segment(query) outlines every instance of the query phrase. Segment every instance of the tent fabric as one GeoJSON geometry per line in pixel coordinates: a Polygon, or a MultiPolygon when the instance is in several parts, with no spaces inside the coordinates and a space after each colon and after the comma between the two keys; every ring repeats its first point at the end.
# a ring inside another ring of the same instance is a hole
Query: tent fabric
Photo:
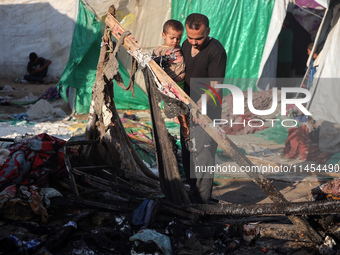
{"type": "Polygon", "coordinates": [[[324,119],[336,123],[340,123],[340,92],[339,88],[340,76],[340,63],[338,58],[340,51],[338,39],[340,36],[340,24],[339,20],[340,16],[340,4],[338,4],[333,8],[327,11],[323,24],[317,35],[318,40],[316,43],[318,46],[324,44],[322,49],[317,59],[316,60],[319,64],[315,74],[313,84],[311,88],[312,98],[308,107],[314,119],[324,119]],[[326,35],[325,31],[331,31],[326,35]]]}
{"type": "MultiPolygon", "coordinates": [[[[270,22],[274,6],[277,1],[258,0],[254,1],[246,0],[229,0],[223,1],[215,0],[207,2],[197,1],[186,1],[172,0],[172,18],[180,20],[184,24],[187,16],[192,13],[201,13],[209,17],[211,31],[210,35],[220,41],[225,48],[228,56],[226,74],[226,78],[253,78],[258,77],[258,72],[270,22]]],[[[250,86],[256,89],[255,84],[237,84],[242,90],[246,90],[250,86]]],[[[182,38],[182,42],[186,39],[185,33],[182,38]]]]}
{"type": "Polygon", "coordinates": [[[316,1],[310,0],[295,0],[296,4],[297,5],[304,8],[317,9],[322,9],[324,8],[321,4],[316,1]]]}
{"type": "MultiPolygon", "coordinates": [[[[95,82],[97,66],[99,56],[101,39],[102,35],[100,31],[101,29],[101,23],[92,12],[88,10],[86,6],[80,1],[77,23],[74,33],[69,61],[58,84],[61,88],[61,94],[64,99],[68,101],[67,89],[70,87],[76,89],[74,103],[74,112],[86,114],[89,110],[92,97],[92,88],[95,82]]],[[[146,95],[140,88],[136,87],[135,92],[135,98],[133,98],[130,92],[125,91],[116,84],[114,86],[116,109],[148,109],[148,101],[146,95]]],[[[129,75],[121,64],[120,67],[120,72],[126,85],[129,81],[129,75]]]]}
{"type": "MultiPolygon", "coordinates": [[[[143,49],[150,52],[158,45],[163,43],[161,35],[163,23],[171,17],[180,20],[183,24],[188,14],[195,12],[206,14],[210,18],[211,35],[222,42],[228,55],[226,78],[252,78],[275,77],[276,69],[276,40],[287,12],[296,3],[308,7],[301,2],[312,3],[319,3],[330,8],[324,18],[316,36],[319,46],[324,46],[318,57],[319,66],[311,90],[313,97],[309,107],[315,119],[326,118],[330,121],[339,122],[340,115],[336,109],[339,109],[339,91],[337,87],[339,75],[339,62],[336,58],[339,52],[337,41],[339,37],[339,14],[338,7],[334,8],[336,0],[295,1],[291,0],[229,0],[223,1],[213,0],[208,2],[196,1],[162,0],[62,0],[1,0],[0,5],[1,22],[6,25],[1,27],[0,34],[2,49],[0,53],[0,77],[9,78],[25,75],[29,52],[35,51],[38,55],[54,61],[49,69],[49,74],[54,77],[62,76],[61,83],[63,97],[71,102],[71,106],[78,113],[86,113],[89,109],[99,53],[99,47],[104,24],[105,15],[110,5],[117,7],[117,17],[121,24],[135,36],[143,49]],[[326,82],[327,78],[332,80],[326,82]]],[[[118,109],[148,109],[147,99],[144,93],[144,80],[138,70],[136,82],[142,93],[134,98],[127,92],[118,87],[115,88],[115,100],[118,109]]],[[[124,82],[128,80],[128,74],[130,66],[130,58],[125,50],[119,50],[120,69],[124,82]]],[[[256,84],[241,84],[240,87],[243,91],[252,86],[254,90],[266,90],[271,87],[260,79],[256,84]]],[[[182,42],[187,38],[184,32],[182,42]]]]}
{"type": "MultiPolygon", "coordinates": [[[[138,40],[139,45],[145,50],[151,50],[162,42],[161,33],[163,24],[169,17],[170,8],[166,8],[169,3],[168,1],[144,0],[143,2],[137,1],[124,1],[102,2],[94,0],[87,0],[79,3],[79,10],[76,29],[75,28],[69,61],[58,85],[62,88],[62,97],[66,100],[70,100],[71,107],[78,113],[88,113],[92,96],[92,89],[95,80],[97,64],[99,56],[101,39],[104,26],[105,16],[101,16],[106,14],[110,5],[113,4],[116,8],[117,19],[121,21],[122,25],[134,35],[138,40]],[[152,13],[158,13],[153,20],[149,18],[152,13]],[[67,96],[67,88],[72,88],[67,96]],[[151,6],[147,10],[142,6],[151,6]]],[[[115,103],[117,109],[149,109],[147,96],[144,91],[144,79],[140,79],[140,71],[137,71],[136,78],[135,97],[132,97],[131,92],[125,91],[115,83],[114,87],[115,95],[115,103]]],[[[126,50],[120,50],[118,56],[120,60],[119,70],[126,85],[129,83],[129,73],[131,59],[126,50]]]]}
{"type": "Polygon", "coordinates": [[[294,16],[294,17],[304,29],[310,33],[312,38],[314,39],[315,37],[321,22],[324,11],[324,8],[316,9],[310,9],[310,10],[302,8],[296,5],[293,9],[292,12],[294,16]]]}
{"type": "Polygon", "coordinates": [[[277,55],[277,39],[282,27],[283,22],[285,17],[288,10],[288,6],[291,0],[283,0],[281,1],[275,1],[272,14],[270,23],[264,48],[259,67],[258,74],[259,79],[257,83],[257,88],[263,91],[272,88],[274,84],[268,84],[266,78],[271,78],[276,77],[277,55]],[[260,79],[265,78],[262,80],[260,79]]]}
{"type": "Polygon", "coordinates": [[[86,8],[80,0],[77,22],[74,32],[70,54],[69,61],[66,66],[59,82],[57,86],[61,86],[61,96],[67,101],[67,87],[77,88],[75,99],[75,111],[78,113],[88,113],[92,97],[92,87],[94,83],[96,75],[96,69],[99,56],[99,49],[101,41],[101,33],[100,35],[101,24],[95,19],[95,15],[89,11],[86,8]]]}
{"type": "Polygon", "coordinates": [[[1,45],[0,58],[0,78],[16,78],[25,75],[30,52],[35,52],[40,56],[52,60],[52,65],[50,65],[48,73],[52,79],[59,78],[68,60],[78,9],[78,1],[72,0],[55,0],[51,1],[31,0],[0,0],[0,15],[1,19],[0,38],[1,45]]]}

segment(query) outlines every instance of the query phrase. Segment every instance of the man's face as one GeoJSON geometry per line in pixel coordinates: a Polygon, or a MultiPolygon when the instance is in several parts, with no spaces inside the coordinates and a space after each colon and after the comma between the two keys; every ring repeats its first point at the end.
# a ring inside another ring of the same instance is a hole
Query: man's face
{"type": "Polygon", "coordinates": [[[162,37],[164,41],[164,44],[170,47],[176,48],[177,46],[178,48],[183,32],[184,31],[178,30],[174,30],[173,28],[169,27],[166,32],[167,33],[162,33],[162,37]]]}
{"type": "Polygon", "coordinates": [[[202,47],[206,39],[209,35],[210,31],[210,28],[206,28],[205,25],[202,24],[198,30],[192,29],[189,28],[187,24],[186,26],[187,38],[189,43],[191,44],[194,49],[201,50],[202,47]]]}

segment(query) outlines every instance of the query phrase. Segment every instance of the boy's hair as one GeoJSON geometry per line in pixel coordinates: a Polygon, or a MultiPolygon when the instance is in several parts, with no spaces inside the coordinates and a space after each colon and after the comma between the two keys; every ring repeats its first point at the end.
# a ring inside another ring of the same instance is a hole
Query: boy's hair
{"type": "Polygon", "coordinates": [[[308,50],[312,51],[311,50],[313,49],[314,43],[313,42],[308,45],[308,50]]]}
{"type": "Polygon", "coordinates": [[[166,34],[169,28],[171,28],[177,31],[183,31],[184,29],[184,28],[181,22],[177,20],[171,19],[167,21],[166,21],[163,26],[163,33],[166,34]]]}
{"type": "Polygon", "coordinates": [[[209,28],[209,19],[205,15],[197,13],[191,13],[186,19],[186,20],[185,24],[191,29],[199,30],[202,24],[205,25],[206,28],[209,28]]]}
{"type": "Polygon", "coordinates": [[[35,52],[31,52],[29,55],[30,62],[31,60],[32,62],[37,58],[38,58],[37,54],[35,52]]]}

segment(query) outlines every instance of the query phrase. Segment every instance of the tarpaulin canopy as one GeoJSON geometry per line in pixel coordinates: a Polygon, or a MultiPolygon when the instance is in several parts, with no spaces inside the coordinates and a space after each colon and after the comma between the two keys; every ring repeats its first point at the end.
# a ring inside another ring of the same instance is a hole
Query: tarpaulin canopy
{"type": "MultiPolygon", "coordinates": [[[[189,2],[175,0],[171,2],[171,18],[180,20],[184,25],[186,16],[195,12],[202,13],[208,16],[210,20],[211,34],[223,44],[228,54],[226,77],[231,78],[252,78],[257,77],[265,42],[274,4],[274,1],[260,0],[255,1],[245,0],[231,1],[189,2]]],[[[66,89],[69,87],[78,89],[73,97],[76,112],[85,112],[89,109],[91,90],[94,82],[97,59],[95,54],[99,54],[100,36],[97,32],[100,25],[96,17],[90,10],[96,8],[92,1],[87,1],[85,5],[80,4],[77,25],[75,30],[69,63],[65,69],[60,84],[63,89],[63,97],[66,98],[66,89]],[[82,44],[86,42],[87,46],[81,48],[77,45],[82,44]],[[88,63],[91,58],[93,63],[88,63]],[[87,75],[82,74],[83,70],[87,75]]],[[[144,50],[151,52],[157,45],[162,43],[161,35],[163,23],[170,18],[169,12],[170,8],[169,1],[164,1],[161,5],[149,0],[140,5],[127,5],[122,1],[116,1],[117,15],[124,26],[132,32],[144,50]]],[[[118,109],[143,109],[148,108],[147,100],[142,91],[144,87],[143,81],[137,77],[136,82],[142,90],[137,89],[135,98],[116,86],[115,104],[118,109]]],[[[119,58],[123,65],[120,66],[120,72],[126,73],[123,68],[129,69],[129,56],[121,50],[119,58]]],[[[244,91],[250,86],[256,88],[254,84],[238,84],[244,91]]],[[[182,38],[182,42],[186,39],[185,33],[182,38]]]]}
{"type": "MultiPolygon", "coordinates": [[[[226,73],[226,78],[249,78],[253,82],[259,77],[274,77],[276,72],[275,45],[282,26],[283,21],[288,11],[294,11],[297,7],[316,10],[326,6],[333,6],[336,0],[328,1],[324,0],[308,1],[307,5],[304,1],[278,0],[228,0],[222,1],[214,0],[207,2],[200,1],[158,0],[132,0],[128,1],[118,0],[68,0],[58,1],[26,0],[5,0],[0,2],[1,21],[3,25],[0,30],[0,36],[3,49],[0,54],[0,76],[4,78],[23,76],[25,72],[29,53],[35,51],[38,55],[53,60],[48,72],[52,76],[61,77],[59,85],[62,89],[63,98],[68,101],[76,113],[87,113],[91,100],[104,24],[105,15],[112,4],[117,8],[117,17],[123,26],[133,34],[142,48],[150,53],[158,45],[163,43],[161,35],[163,22],[171,18],[177,19],[184,23],[188,14],[196,12],[206,14],[210,21],[211,31],[209,35],[221,41],[226,50],[228,57],[226,73]]],[[[336,36],[336,8],[332,7],[332,27],[331,34],[326,27],[319,37],[322,38],[323,52],[320,56],[319,73],[320,77],[333,76],[339,63],[335,58],[336,47],[327,40],[335,40],[336,36]]],[[[117,86],[115,88],[115,101],[117,109],[148,109],[148,104],[144,89],[144,82],[141,74],[137,73],[135,98],[117,86]]],[[[120,69],[123,79],[127,84],[130,62],[130,57],[124,49],[119,51],[120,69]]],[[[267,90],[266,84],[238,84],[244,90],[251,86],[254,90],[267,90]]],[[[325,100],[325,96],[320,97],[321,92],[316,91],[313,102],[325,100]]],[[[308,22],[306,29],[315,32],[316,28],[315,24],[308,22]]],[[[187,38],[183,33],[182,42],[187,38]]]]}

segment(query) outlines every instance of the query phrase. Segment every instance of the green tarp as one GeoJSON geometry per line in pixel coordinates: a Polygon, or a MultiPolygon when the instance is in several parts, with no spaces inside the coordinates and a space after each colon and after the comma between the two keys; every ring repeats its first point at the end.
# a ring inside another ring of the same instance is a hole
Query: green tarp
{"type": "MultiPolygon", "coordinates": [[[[92,88],[95,82],[97,65],[100,51],[101,37],[101,22],[97,21],[94,14],[85,7],[81,1],[79,3],[79,9],[76,26],[74,31],[69,60],[65,68],[58,84],[61,88],[61,94],[64,100],[68,101],[67,94],[68,87],[75,88],[76,92],[74,108],[76,113],[85,114],[89,112],[90,105],[92,97],[92,88]]],[[[133,98],[131,92],[126,92],[115,83],[114,89],[115,93],[115,104],[117,109],[147,109],[149,108],[147,96],[138,86],[135,86],[135,98],[133,98]]],[[[129,76],[121,64],[119,70],[123,78],[125,84],[127,85],[129,81],[129,76]]]]}
{"type": "MultiPolygon", "coordinates": [[[[205,1],[186,1],[172,0],[172,18],[179,20],[184,24],[186,17],[190,14],[195,12],[207,15],[210,21],[211,30],[210,35],[220,41],[226,49],[228,58],[226,72],[227,83],[235,85],[246,91],[248,87],[252,87],[255,92],[257,89],[255,83],[257,79],[250,79],[253,83],[245,82],[249,79],[240,79],[236,85],[235,78],[257,78],[260,64],[270,22],[275,0],[227,0],[223,1],[217,0],[205,1]]],[[[101,23],[95,19],[95,15],[90,12],[80,0],[79,5],[79,11],[70,53],[69,61],[58,84],[61,88],[62,97],[67,101],[67,88],[71,87],[76,89],[75,103],[74,108],[77,113],[88,113],[92,95],[92,87],[94,84],[102,34],[100,33],[101,23]]],[[[137,86],[135,90],[135,98],[131,97],[131,92],[126,92],[115,84],[115,102],[117,109],[149,109],[147,97],[143,91],[137,86]]],[[[120,65],[119,69],[125,83],[128,84],[129,77],[122,65],[120,65]]],[[[186,38],[185,32],[182,38],[182,43],[186,38]]]]}
{"type": "MultiPolygon", "coordinates": [[[[222,1],[218,0],[202,1],[188,1],[172,0],[172,18],[179,20],[184,24],[187,16],[192,13],[201,13],[207,16],[210,22],[210,35],[220,41],[226,50],[227,54],[227,61],[226,74],[227,82],[231,78],[257,78],[260,64],[270,22],[275,0],[226,0],[222,1]]],[[[231,84],[239,86],[242,90],[246,91],[248,87],[252,87],[254,91],[258,90],[255,85],[256,79],[248,79],[254,81],[253,84],[245,83],[246,79],[240,79],[241,84],[231,84]]],[[[182,38],[182,43],[186,38],[185,32],[182,38]]]]}

